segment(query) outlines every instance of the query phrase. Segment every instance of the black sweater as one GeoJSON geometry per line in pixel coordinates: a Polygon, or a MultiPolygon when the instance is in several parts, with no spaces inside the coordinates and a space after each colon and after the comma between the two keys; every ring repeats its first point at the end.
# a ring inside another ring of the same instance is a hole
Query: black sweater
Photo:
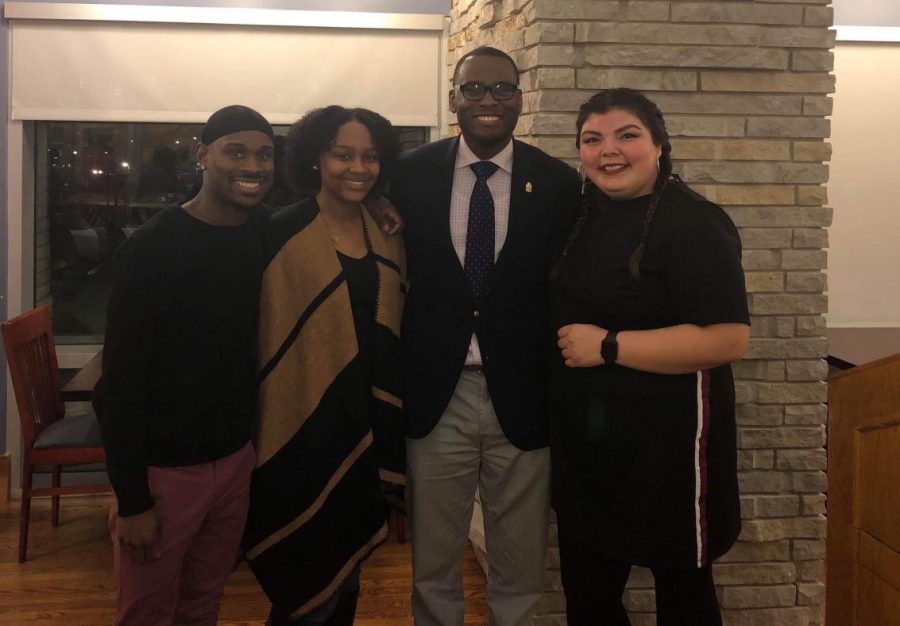
{"type": "Polygon", "coordinates": [[[250,440],[256,405],[256,332],[261,265],[260,229],[256,217],[236,227],[213,226],[194,218],[177,205],[160,212],[122,245],[118,252],[108,310],[102,376],[94,393],[94,405],[99,417],[110,478],[117,497],[119,514],[125,517],[146,511],[154,505],[147,481],[147,466],[186,466],[214,461],[237,451],[250,440]]]}

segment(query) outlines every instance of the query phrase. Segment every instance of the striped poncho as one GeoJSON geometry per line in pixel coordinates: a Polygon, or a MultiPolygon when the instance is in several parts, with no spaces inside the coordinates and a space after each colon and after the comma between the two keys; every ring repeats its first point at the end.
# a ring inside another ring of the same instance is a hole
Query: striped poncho
{"type": "Polygon", "coordinates": [[[383,481],[402,485],[405,465],[405,444],[398,387],[399,330],[405,287],[405,261],[401,238],[384,236],[364,210],[369,248],[376,256],[379,282],[375,325],[370,342],[369,365],[359,356],[347,284],[330,237],[314,198],[276,211],[267,226],[260,310],[260,415],[256,443],[258,460],[251,487],[251,502],[244,545],[249,564],[274,606],[298,618],[328,601],[343,581],[387,536],[386,510],[381,487],[383,481]]]}

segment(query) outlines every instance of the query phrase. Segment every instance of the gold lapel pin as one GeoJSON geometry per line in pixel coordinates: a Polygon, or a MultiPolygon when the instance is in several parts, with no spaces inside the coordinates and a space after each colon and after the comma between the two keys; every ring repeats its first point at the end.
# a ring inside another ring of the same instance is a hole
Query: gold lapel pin
{"type": "Polygon", "coordinates": [[[533,189],[532,183],[529,181],[530,182],[526,182],[525,189],[526,193],[531,193],[533,189]]]}

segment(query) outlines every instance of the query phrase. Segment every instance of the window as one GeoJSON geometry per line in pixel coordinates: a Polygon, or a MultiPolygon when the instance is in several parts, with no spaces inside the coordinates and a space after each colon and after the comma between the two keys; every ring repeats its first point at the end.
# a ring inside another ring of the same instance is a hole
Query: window
{"type": "MultiPolygon", "coordinates": [[[[35,126],[36,163],[35,216],[35,304],[48,304],[53,311],[56,340],[58,344],[100,344],[103,340],[107,300],[111,284],[112,262],[119,245],[159,210],[192,197],[200,183],[200,169],[194,158],[195,144],[203,127],[198,124],[100,123],[38,122],[35,126]]],[[[426,143],[427,128],[397,128],[402,148],[407,149],[426,143]]],[[[273,190],[273,205],[291,200],[285,190],[273,190]]],[[[275,133],[282,135],[287,132],[287,126],[279,126],[275,133]]]]}

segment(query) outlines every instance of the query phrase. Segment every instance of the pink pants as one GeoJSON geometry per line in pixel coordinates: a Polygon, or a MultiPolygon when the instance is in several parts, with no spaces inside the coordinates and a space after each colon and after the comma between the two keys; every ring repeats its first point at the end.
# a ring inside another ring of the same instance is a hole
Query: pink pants
{"type": "Polygon", "coordinates": [[[115,624],[122,626],[167,626],[172,625],[215,626],[225,583],[235,564],[248,510],[250,480],[256,456],[250,443],[230,456],[214,462],[192,466],[148,468],[149,487],[156,503],[161,529],[158,559],[141,565],[136,564],[120,551],[118,539],[118,517],[114,506],[109,519],[118,583],[117,618],[115,624]]]}

